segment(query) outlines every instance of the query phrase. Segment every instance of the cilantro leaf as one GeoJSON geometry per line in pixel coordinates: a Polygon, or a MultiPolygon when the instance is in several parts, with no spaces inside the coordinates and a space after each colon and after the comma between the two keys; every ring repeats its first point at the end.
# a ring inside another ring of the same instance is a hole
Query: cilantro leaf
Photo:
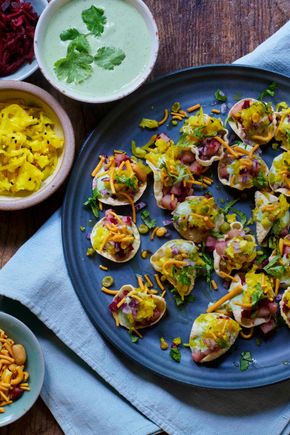
{"type": "Polygon", "coordinates": [[[272,276],[276,278],[279,278],[286,272],[285,267],[282,263],[281,265],[281,256],[279,255],[277,255],[273,257],[271,261],[263,268],[265,272],[272,276]]]}
{"type": "Polygon", "coordinates": [[[234,208],[233,207],[232,211],[239,216],[241,224],[244,226],[246,225],[248,219],[247,215],[243,212],[234,208]]]}
{"type": "Polygon", "coordinates": [[[146,226],[150,229],[154,228],[156,225],[156,220],[151,218],[148,210],[145,210],[141,212],[141,218],[146,226]]]}
{"type": "Polygon", "coordinates": [[[84,203],[83,205],[85,206],[89,206],[95,217],[98,218],[99,216],[99,209],[97,204],[97,200],[102,196],[96,187],[94,190],[93,188],[92,194],[84,203]]]}
{"type": "Polygon", "coordinates": [[[95,54],[94,59],[94,60],[97,65],[102,68],[108,70],[112,70],[117,66],[118,66],[122,63],[126,56],[124,52],[124,51],[119,48],[109,47],[102,47],[97,50],[96,56],[95,54]]]}
{"type": "Polygon", "coordinates": [[[260,283],[257,283],[254,288],[255,290],[252,292],[251,297],[252,301],[252,305],[254,305],[258,303],[263,295],[264,294],[263,289],[260,283]]]}
{"type": "Polygon", "coordinates": [[[176,348],[175,346],[173,347],[171,347],[170,352],[170,357],[175,361],[179,363],[180,363],[181,359],[181,353],[177,346],[176,348]]]}
{"type": "Polygon", "coordinates": [[[195,297],[194,295],[190,294],[189,295],[184,297],[182,300],[179,294],[174,287],[171,291],[171,293],[173,293],[174,300],[176,305],[178,308],[185,304],[192,302],[194,302],[196,298],[195,297]]]}
{"type": "Polygon", "coordinates": [[[120,175],[119,177],[118,174],[115,178],[115,180],[118,184],[119,183],[126,185],[130,190],[131,188],[133,192],[137,192],[138,188],[137,189],[136,181],[128,176],[124,175],[120,175]]]}
{"type": "Polygon", "coordinates": [[[224,93],[224,92],[219,89],[217,89],[217,90],[214,95],[215,95],[216,100],[220,102],[224,102],[227,101],[227,97],[224,93]]]}
{"type": "Polygon", "coordinates": [[[75,51],[77,51],[81,53],[85,53],[89,54],[90,50],[90,46],[86,36],[81,34],[72,40],[68,46],[67,51],[67,56],[74,52],[75,51]]]}
{"type": "Polygon", "coordinates": [[[231,201],[230,201],[226,203],[226,204],[222,209],[221,207],[221,211],[225,214],[227,214],[234,204],[235,205],[239,200],[240,199],[236,199],[231,201]]]}
{"type": "Polygon", "coordinates": [[[129,334],[131,339],[132,343],[136,343],[134,344],[138,343],[139,339],[139,337],[131,333],[129,334]]]}
{"type": "Polygon", "coordinates": [[[65,80],[68,84],[73,82],[78,84],[82,82],[86,79],[91,76],[92,72],[92,68],[91,64],[93,61],[93,57],[85,53],[81,53],[73,51],[68,55],[64,58],[62,58],[55,62],[54,66],[54,70],[59,80],[65,80]]]}
{"type": "Polygon", "coordinates": [[[73,40],[82,34],[75,28],[70,28],[61,32],[60,37],[60,38],[62,41],[73,40]]]}
{"type": "Polygon", "coordinates": [[[263,172],[259,172],[257,176],[253,178],[253,183],[254,187],[261,188],[268,186],[268,181],[263,172]]]}
{"type": "Polygon", "coordinates": [[[195,266],[195,267],[197,270],[197,272],[200,271],[200,274],[204,275],[206,279],[206,282],[209,283],[211,282],[211,277],[214,270],[214,263],[212,259],[205,253],[204,252],[200,254],[201,258],[204,262],[204,265],[202,266],[195,266]]]}
{"type": "Polygon", "coordinates": [[[262,100],[266,97],[268,96],[273,97],[278,86],[277,83],[273,82],[271,83],[270,83],[268,87],[262,92],[258,98],[258,100],[262,100]]]}
{"type": "Polygon", "coordinates": [[[107,20],[106,16],[104,14],[104,10],[100,8],[96,8],[93,4],[91,7],[87,9],[82,11],[82,19],[83,21],[86,25],[89,31],[93,33],[93,35],[98,36],[99,36],[103,33],[104,29],[104,25],[106,24],[107,20]]]}
{"type": "Polygon", "coordinates": [[[252,357],[251,352],[247,351],[241,353],[240,362],[240,371],[246,371],[253,362],[253,358],[252,357]]]}

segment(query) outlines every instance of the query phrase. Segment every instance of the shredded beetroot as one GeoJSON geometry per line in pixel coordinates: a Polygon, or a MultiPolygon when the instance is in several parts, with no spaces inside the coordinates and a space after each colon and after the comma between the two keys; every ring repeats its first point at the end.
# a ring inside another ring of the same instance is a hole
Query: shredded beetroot
{"type": "Polygon", "coordinates": [[[20,0],[0,0],[0,77],[4,77],[13,73],[19,69],[25,62],[31,63],[34,57],[33,42],[35,28],[38,20],[38,16],[32,7],[31,3],[27,3],[20,0]]]}

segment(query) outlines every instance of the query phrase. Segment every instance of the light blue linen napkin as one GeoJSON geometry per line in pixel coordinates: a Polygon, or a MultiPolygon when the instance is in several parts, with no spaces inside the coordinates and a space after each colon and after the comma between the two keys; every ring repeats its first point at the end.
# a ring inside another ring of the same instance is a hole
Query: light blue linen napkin
{"type": "MultiPolygon", "coordinates": [[[[258,389],[238,391],[205,390],[176,384],[150,373],[124,358],[104,340],[91,323],[81,305],[70,282],[64,261],[61,238],[61,218],[59,210],[49,220],[17,253],[0,272],[0,294],[20,302],[30,310],[43,324],[36,319],[27,310],[4,299],[5,310],[21,317],[32,326],[42,345],[46,361],[46,377],[41,395],[66,434],[111,434],[114,430],[118,434],[145,434],[157,431],[161,428],[171,434],[231,435],[238,431],[240,435],[259,435],[262,431],[264,435],[290,434],[290,381],[258,389]]],[[[290,56],[286,55],[290,45],[290,21],[284,27],[251,54],[246,56],[246,62],[290,74],[290,56]]],[[[236,63],[245,63],[243,58],[236,63]]]]}

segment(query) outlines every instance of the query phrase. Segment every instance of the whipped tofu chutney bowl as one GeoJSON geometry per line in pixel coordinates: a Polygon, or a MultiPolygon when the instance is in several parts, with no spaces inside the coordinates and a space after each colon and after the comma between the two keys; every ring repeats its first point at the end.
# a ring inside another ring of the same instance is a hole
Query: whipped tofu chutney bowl
{"type": "Polygon", "coordinates": [[[147,79],[156,61],[159,46],[158,31],[155,21],[150,11],[143,1],[139,0],[52,0],[41,16],[36,27],[34,45],[35,54],[40,68],[45,77],[54,87],[67,96],[79,101],[90,103],[103,103],[118,100],[133,92],[147,79]]]}

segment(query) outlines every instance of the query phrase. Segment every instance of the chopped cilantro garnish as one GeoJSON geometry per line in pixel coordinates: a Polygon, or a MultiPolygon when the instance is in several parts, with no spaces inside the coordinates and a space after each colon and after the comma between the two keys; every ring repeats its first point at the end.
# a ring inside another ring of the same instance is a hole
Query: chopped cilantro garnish
{"type": "Polygon", "coordinates": [[[131,333],[129,333],[132,343],[137,343],[139,341],[139,337],[131,333]]]}
{"type": "Polygon", "coordinates": [[[238,199],[233,200],[226,203],[226,204],[222,209],[221,207],[221,211],[225,214],[227,214],[229,211],[233,206],[234,205],[239,201],[239,197],[238,199]]]}
{"type": "Polygon", "coordinates": [[[265,259],[266,259],[270,256],[267,254],[261,254],[260,256],[255,259],[255,263],[258,265],[261,265],[265,259]]]}
{"type": "Polygon", "coordinates": [[[84,203],[85,206],[89,206],[95,217],[98,218],[99,216],[99,208],[97,202],[97,200],[102,196],[96,187],[94,190],[93,188],[92,194],[84,203]]]}
{"type": "Polygon", "coordinates": [[[236,214],[237,214],[240,219],[241,224],[244,226],[246,225],[248,219],[247,215],[243,212],[234,208],[231,210],[236,214]]]}
{"type": "Polygon", "coordinates": [[[179,307],[183,306],[185,304],[190,302],[194,302],[196,298],[195,297],[195,296],[191,294],[187,296],[183,297],[185,298],[183,300],[174,287],[172,290],[171,288],[171,294],[172,292],[175,302],[176,306],[179,307]]]}
{"type": "Polygon", "coordinates": [[[204,262],[204,265],[202,266],[198,266],[194,267],[197,269],[198,274],[205,275],[206,281],[208,283],[212,282],[211,281],[211,276],[213,272],[214,268],[214,264],[212,259],[205,253],[203,253],[205,252],[201,253],[201,258],[204,262]]]}
{"type": "Polygon", "coordinates": [[[260,171],[256,177],[253,177],[253,183],[254,187],[261,188],[268,186],[268,181],[263,172],[260,171]]]}
{"type": "Polygon", "coordinates": [[[175,361],[179,363],[180,363],[181,359],[181,353],[178,347],[174,346],[175,347],[171,347],[170,352],[170,357],[175,361]]]}
{"type": "Polygon", "coordinates": [[[154,228],[156,225],[156,220],[151,218],[148,210],[145,210],[141,212],[141,217],[145,225],[150,229],[154,228]]]}
{"type": "Polygon", "coordinates": [[[271,259],[267,265],[263,268],[265,272],[272,276],[276,278],[280,278],[285,272],[285,267],[282,263],[281,265],[281,257],[280,255],[276,255],[271,259]]]}
{"type": "Polygon", "coordinates": [[[251,353],[252,352],[246,351],[241,353],[240,362],[240,371],[244,371],[248,370],[249,366],[253,363],[253,359],[251,353]]]}
{"type": "Polygon", "coordinates": [[[266,97],[268,96],[273,97],[278,86],[277,83],[273,82],[271,83],[270,83],[268,87],[262,92],[258,98],[258,100],[262,100],[266,97]]]}
{"type": "Polygon", "coordinates": [[[220,102],[224,102],[227,101],[227,97],[224,93],[224,92],[219,89],[217,89],[217,90],[214,95],[215,95],[216,100],[220,102]]]}
{"type": "Polygon", "coordinates": [[[136,183],[136,181],[132,178],[128,176],[124,175],[116,175],[115,178],[116,183],[124,184],[125,185],[134,192],[136,192],[138,189],[136,183]]]}
{"type": "Polygon", "coordinates": [[[258,303],[261,299],[264,293],[263,289],[260,283],[259,283],[255,285],[254,290],[251,295],[251,299],[252,305],[254,305],[258,303]]]}

